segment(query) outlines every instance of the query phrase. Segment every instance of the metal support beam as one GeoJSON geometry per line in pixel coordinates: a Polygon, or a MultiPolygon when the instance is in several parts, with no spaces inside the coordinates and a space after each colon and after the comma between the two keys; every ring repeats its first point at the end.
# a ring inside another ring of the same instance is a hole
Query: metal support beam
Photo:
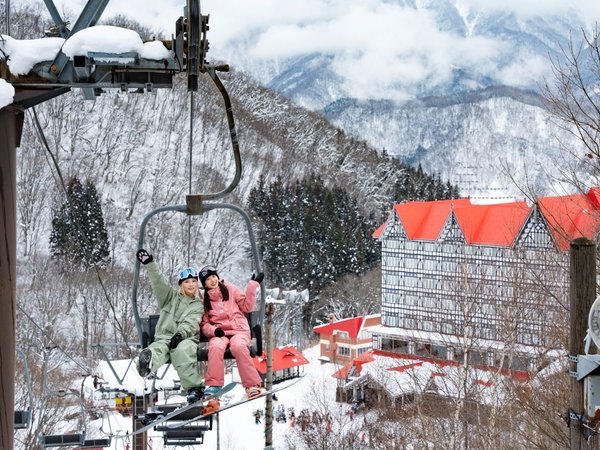
{"type": "Polygon", "coordinates": [[[67,23],[63,20],[55,6],[53,0],[43,0],[56,26],[56,30],[59,37],[66,39],[70,32],[67,27],[67,23]]]}
{"type": "MultiPolygon", "coordinates": [[[[69,34],[69,36],[77,32],[94,25],[98,22],[107,5],[109,0],[88,0],[88,1],[72,29],[69,34]]],[[[50,67],[51,71],[55,78],[55,80],[58,80],[70,58],[61,51],[58,54],[50,67]]]]}

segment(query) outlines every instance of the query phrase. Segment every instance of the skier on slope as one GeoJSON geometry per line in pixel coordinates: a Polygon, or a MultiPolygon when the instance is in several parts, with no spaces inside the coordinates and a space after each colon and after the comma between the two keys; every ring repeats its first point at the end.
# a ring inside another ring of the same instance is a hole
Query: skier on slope
{"type": "Polygon", "coordinates": [[[206,266],[199,271],[200,282],[205,289],[204,300],[204,312],[200,324],[201,332],[209,339],[208,350],[208,367],[205,377],[206,388],[205,395],[216,393],[224,385],[224,354],[228,345],[236,361],[242,384],[246,390],[247,397],[251,398],[262,394],[262,380],[253,364],[248,348],[251,337],[249,324],[244,314],[252,311],[256,302],[256,293],[264,276],[263,272],[252,276],[244,292],[239,287],[219,279],[216,269],[211,266],[206,266]]]}
{"type": "Polygon", "coordinates": [[[136,255],[137,259],[147,268],[153,291],[157,299],[160,310],[160,315],[156,328],[154,341],[139,354],[137,368],[140,375],[145,377],[154,372],[170,359],[180,378],[181,385],[188,393],[187,401],[191,403],[200,400],[203,396],[204,383],[199,373],[197,358],[197,346],[199,341],[198,322],[203,313],[203,306],[198,296],[198,274],[196,269],[191,267],[186,268],[179,272],[178,288],[172,287],[166,278],[160,271],[158,264],[153,261],[153,256],[144,249],[139,249],[136,255]]]}

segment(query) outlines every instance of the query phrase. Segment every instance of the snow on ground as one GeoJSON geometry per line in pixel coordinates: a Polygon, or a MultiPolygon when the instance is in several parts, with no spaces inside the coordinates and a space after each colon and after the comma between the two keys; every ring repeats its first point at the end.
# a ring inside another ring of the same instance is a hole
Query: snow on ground
{"type": "Polygon", "coordinates": [[[14,98],[15,92],[14,87],[3,79],[0,79],[0,109],[12,103],[14,98]]]}
{"type": "MultiPolygon", "coordinates": [[[[283,404],[287,412],[292,407],[297,416],[301,410],[307,408],[312,411],[318,408],[343,413],[348,406],[335,403],[336,380],[330,376],[341,367],[328,363],[323,365],[318,359],[320,347],[317,346],[302,352],[311,363],[304,366],[305,376],[295,384],[276,393],[278,399],[274,404],[274,410],[283,404]]],[[[219,413],[218,419],[220,423],[213,422],[213,430],[205,433],[204,444],[193,448],[217,449],[217,436],[220,440],[219,448],[223,450],[237,450],[260,449],[265,448],[264,429],[264,415],[259,425],[255,423],[254,412],[258,409],[264,410],[266,401],[264,397],[243,404],[219,413]],[[216,427],[220,427],[218,435],[216,427]]],[[[107,400],[107,412],[104,418],[90,423],[88,427],[89,439],[92,435],[96,437],[102,437],[102,433],[114,434],[122,436],[131,428],[132,419],[116,413],[107,400]]],[[[287,449],[286,440],[294,439],[295,428],[291,428],[289,420],[284,424],[273,420],[273,449],[287,449]]],[[[148,450],[192,448],[164,446],[162,434],[151,430],[148,434],[148,450]]],[[[126,450],[131,448],[132,438],[113,438],[111,449],[126,450]]],[[[246,396],[242,386],[238,385],[232,392],[224,397],[234,401],[246,396]]],[[[227,374],[226,383],[230,381],[231,374],[227,374]]],[[[286,380],[281,384],[289,384],[292,380],[286,380]]]]}

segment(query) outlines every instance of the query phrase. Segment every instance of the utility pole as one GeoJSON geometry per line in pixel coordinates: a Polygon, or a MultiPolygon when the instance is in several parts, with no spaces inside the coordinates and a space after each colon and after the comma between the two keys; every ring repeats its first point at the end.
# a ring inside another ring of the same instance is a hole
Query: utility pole
{"type": "Polygon", "coordinates": [[[591,449],[591,439],[586,439],[588,429],[584,429],[585,422],[584,399],[584,379],[577,379],[577,363],[579,355],[584,355],[584,342],[586,335],[589,311],[596,297],[596,247],[595,243],[585,238],[577,238],[570,243],[570,285],[569,289],[570,311],[569,357],[570,371],[570,402],[568,422],[571,428],[570,439],[570,450],[577,450],[591,449]]]}
{"type": "MultiPolygon", "coordinates": [[[[272,389],[272,364],[273,342],[273,326],[274,304],[270,302],[266,304],[265,317],[265,333],[266,355],[266,389],[268,390],[272,389]]],[[[265,416],[265,448],[272,448],[273,405],[272,395],[266,395],[265,416]]]]}

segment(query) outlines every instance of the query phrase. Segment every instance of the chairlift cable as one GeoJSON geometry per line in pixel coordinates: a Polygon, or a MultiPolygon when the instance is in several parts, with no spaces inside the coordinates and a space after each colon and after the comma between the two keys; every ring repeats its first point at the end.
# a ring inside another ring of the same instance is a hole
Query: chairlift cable
{"type": "MultiPolygon", "coordinates": [[[[193,171],[192,167],[193,159],[193,135],[194,123],[193,119],[194,113],[194,92],[192,89],[190,92],[190,110],[189,127],[190,125],[189,141],[188,152],[189,150],[188,184],[188,195],[192,195],[192,175],[193,171]]],[[[187,230],[188,234],[187,245],[187,266],[190,266],[191,262],[191,217],[189,214],[187,218],[188,229],[187,230]]]]}
{"type": "MultiPolygon", "coordinates": [[[[85,374],[91,374],[92,372],[89,367],[84,366],[78,362],[66,351],[57,343],[50,337],[46,335],[45,339],[47,340],[63,353],[64,355],[74,363],[81,369],[83,370],[85,374]]],[[[32,324],[42,332],[46,331],[41,327],[38,324],[18,303],[17,308],[30,320],[32,324]]]]}
{"type": "MultiPolygon", "coordinates": [[[[35,107],[32,107],[31,109],[36,131],[44,148],[50,156],[61,186],[64,192],[68,203],[68,191],[57,160],[50,148],[42,127],[39,121],[35,107]]],[[[107,291],[97,266],[93,265],[94,271],[106,300],[112,312],[113,318],[116,328],[120,333],[127,346],[128,344],[128,340],[126,335],[124,332],[124,328],[119,319],[114,305],[107,291]]],[[[85,236],[78,223],[74,219],[70,203],[68,211],[71,217],[71,221],[81,234],[83,236],[85,236]]],[[[82,244],[78,241],[77,241],[78,245],[82,244]]]]}

